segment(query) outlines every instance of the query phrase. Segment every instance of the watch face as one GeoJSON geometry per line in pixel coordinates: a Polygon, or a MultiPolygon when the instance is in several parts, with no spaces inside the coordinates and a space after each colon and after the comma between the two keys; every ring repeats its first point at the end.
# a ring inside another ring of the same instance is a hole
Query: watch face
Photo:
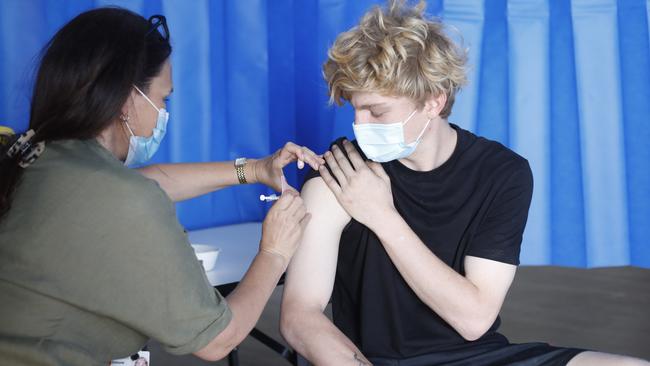
{"type": "Polygon", "coordinates": [[[240,165],[244,165],[246,162],[246,158],[237,158],[235,161],[235,165],[240,166],[240,165]]]}

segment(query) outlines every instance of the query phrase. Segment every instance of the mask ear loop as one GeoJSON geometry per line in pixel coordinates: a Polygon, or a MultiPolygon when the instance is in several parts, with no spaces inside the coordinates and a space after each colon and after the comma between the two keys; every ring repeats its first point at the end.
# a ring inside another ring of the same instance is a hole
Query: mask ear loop
{"type": "Polygon", "coordinates": [[[422,137],[428,127],[429,124],[432,119],[429,119],[426,124],[424,128],[423,128],[421,132],[415,140],[415,141],[419,141],[422,137]]]}
{"type": "MultiPolygon", "coordinates": [[[[416,142],[420,140],[426,130],[432,119],[429,119],[424,127],[418,136],[413,142],[416,142]]],[[[405,126],[411,119],[417,110],[417,109],[412,112],[403,124],[402,126],[405,126]]]]}
{"type": "Polygon", "coordinates": [[[137,86],[133,85],[134,88],[150,103],[156,110],[156,111],[160,112],[160,108],[159,108],[151,101],[149,97],[146,96],[137,86]]]}
{"type": "Polygon", "coordinates": [[[402,124],[402,126],[405,126],[411,119],[417,111],[417,109],[415,109],[407,118],[402,124]]]}
{"type": "Polygon", "coordinates": [[[134,136],[136,136],[135,135],[128,123],[129,119],[128,115],[124,116],[123,114],[119,116],[120,121],[123,122],[126,127],[131,135],[134,136]]]}

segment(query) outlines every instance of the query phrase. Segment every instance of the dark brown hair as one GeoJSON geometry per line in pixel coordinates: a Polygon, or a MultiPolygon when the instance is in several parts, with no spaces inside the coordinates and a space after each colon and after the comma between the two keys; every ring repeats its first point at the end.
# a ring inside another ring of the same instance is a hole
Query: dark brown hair
{"type": "MultiPolygon", "coordinates": [[[[140,15],[124,9],[112,7],[95,9],[82,13],[63,26],[45,46],[37,73],[31,103],[29,128],[36,132],[32,143],[69,139],[89,139],[97,136],[119,117],[122,108],[129,96],[134,85],[144,91],[148,90],[150,80],[159,74],[164,63],[169,57],[171,50],[165,19],[160,16],[151,17],[149,21],[140,15]],[[164,26],[163,33],[158,31],[159,24],[164,26]]],[[[19,156],[12,158],[6,156],[7,146],[0,146],[0,219],[10,210],[12,193],[19,183],[23,168],[18,165],[19,156]]]]}

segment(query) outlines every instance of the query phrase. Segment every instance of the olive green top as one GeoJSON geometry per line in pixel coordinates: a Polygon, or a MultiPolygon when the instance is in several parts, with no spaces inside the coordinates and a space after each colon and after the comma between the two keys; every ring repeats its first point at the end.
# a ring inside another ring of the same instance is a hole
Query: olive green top
{"type": "Polygon", "coordinates": [[[41,157],[25,171],[15,193],[10,211],[0,222],[0,363],[8,365],[107,365],[109,360],[125,357],[137,352],[151,337],[163,344],[169,353],[186,354],[201,349],[227,326],[232,315],[224,299],[210,285],[176,217],[173,204],[155,182],[126,167],[95,140],[68,140],[49,143],[41,157]]]}

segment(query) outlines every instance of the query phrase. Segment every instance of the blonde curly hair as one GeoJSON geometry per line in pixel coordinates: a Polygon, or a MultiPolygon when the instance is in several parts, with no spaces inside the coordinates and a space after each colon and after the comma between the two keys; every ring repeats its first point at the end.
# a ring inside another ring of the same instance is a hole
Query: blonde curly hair
{"type": "Polygon", "coordinates": [[[329,89],[330,103],[340,105],[350,100],[352,91],[370,91],[384,94],[409,97],[421,107],[429,97],[444,94],[447,102],[439,114],[443,118],[447,118],[451,112],[456,93],[466,82],[465,66],[467,53],[459,48],[444,34],[442,22],[428,18],[423,14],[427,4],[422,0],[414,7],[408,6],[404,0],[389,0],[387,8],[374,7],[363,16],[358,26],[340,34],[328,52],[328,58],[323,67],[324,76],[327,81],[329,89]]]}

